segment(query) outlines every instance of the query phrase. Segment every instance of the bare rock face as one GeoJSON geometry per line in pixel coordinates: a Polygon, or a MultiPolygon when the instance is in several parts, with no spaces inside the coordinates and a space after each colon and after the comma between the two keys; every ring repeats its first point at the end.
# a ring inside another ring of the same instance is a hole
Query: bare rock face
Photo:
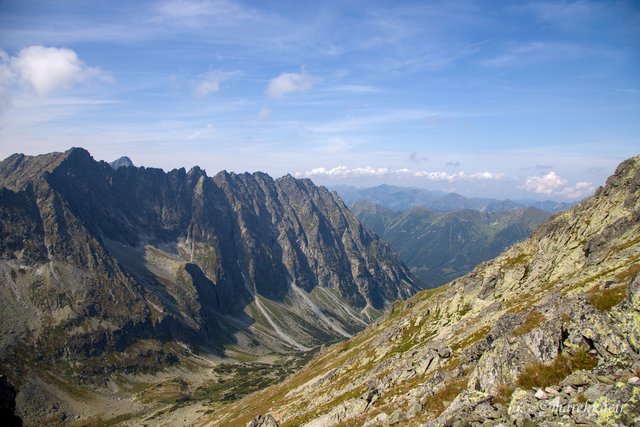
{"type": "MultiPolygon", "coordinates": [[[[199,168],[164,171],[151,168],[137,168],[122,158],[111,165],[96,161],[83,149],[75,148],[65,152],[32,157],[16,154],[0,162],[0,249],[2,361],[19,366],[18,346],[34,347],[37,360],[98,358],[109,352],[121,352],[141,340],[156,340],[153,357],[138,360],[134,357],[95,370],[132,369],[153,359],[161,365],[177,358],[164,344],[179,341],[193,348],[221,353],[228,345],[250,352],[305,350],[328,341],[350,336],[378,316],[389,303],[412,296],[420,287],[389,246],[370,232],[351,214],[336,194],[307,181],[288,176],[275,180],[263,173],[241,174],[222,172],[211,178],[199,168]]],[[[87,379],[94,371],[82,373],[87,379]]]]}
{"type": "Polygon", "coordinates": [[[279,425],[272,415],[269,414],[265,415],[260,415],[253,420],[247,424],[247,427],[279,427],[279,425]]]}

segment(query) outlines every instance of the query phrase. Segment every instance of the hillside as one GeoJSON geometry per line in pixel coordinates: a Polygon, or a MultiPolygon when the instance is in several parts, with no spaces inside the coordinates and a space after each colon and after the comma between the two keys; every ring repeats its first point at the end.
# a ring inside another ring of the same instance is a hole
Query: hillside
{"type": "Polygon", "coordinates": [[[195,362],[208,366],[221,358],[249,361],[274,353],[293,354],[348,337],[361,330],[394,301],[412,296],[421,287],[390,247],[354,218],[337,196],[309,181],[286,176],[275,180],[263,173],[234,174],[223,171],[210,178],[200,168],[164,170],[96,162],[85,149],[76,149],[33,157],[15,154],[0,163],[0,368],[21,391],[18,407],[30,422],[51,414],[74,415],[79,411],[60,402],[81,401],[83,414],[91,413],[91,404],[77,397],[90,392],[85,386],[108,386],[112,392],[126,392],[126,383],[117,383],[118,375],[153,373],[195,362]],[[82,387],[74,396],[72,384],[82,387]]]}
{"type": "Polygon", "coordinates": [[[400,302],[383,318],[352,339],[329,348],[310,361],[304,369],[282,382],[199,419],[223,425],[242,425],[259,415],[276,420],[283,426],[380,425],[496,425],[502,422],[509,424],[555,426],[561,424],[638,425],[640,415],[640,237],[640,156],[623,162],[596,195],[541,225],[529,239],[516,245],[492,261],[480,265],[469,274],[435,290],[424,291],[405,302],[400,302]]]}
{"type": "Polygon", "coordinates": [[[417,207],[401,211],[396,211],[364,201],[353,204],[350,209],[357,218],[395,248],[400,258],[418,278],[431,287],[443,284],[468,273],[479,263],[494,258],[511,245],[527,238],[536,227],[549,218],[550,214],[535,208],[524,208],[500,212],[486,212],[474,210],[465,210],[449,212],[439,212],[417,207]]]}

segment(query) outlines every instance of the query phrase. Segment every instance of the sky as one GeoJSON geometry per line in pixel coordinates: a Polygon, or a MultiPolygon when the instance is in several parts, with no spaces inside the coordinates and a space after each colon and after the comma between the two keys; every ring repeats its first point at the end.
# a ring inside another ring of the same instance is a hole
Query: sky
{"type": "Polygon", "coordinates": [[[595,191],[624,159],[640,153],[640,1],[304,1],[169,0],[145,1],[0,0],[0,159],[17,152],[33,155],[80,146],[89,150],[95,159],[110,161],[127,154],[136,165],[169,169],[199,165],[212,175],[219,171],[264,171],[276,177],[289,173],[326,185],[346,184],[364,187],[383,183],[457,192],[469,196],[566,200],[578,200],[595,191]]]}

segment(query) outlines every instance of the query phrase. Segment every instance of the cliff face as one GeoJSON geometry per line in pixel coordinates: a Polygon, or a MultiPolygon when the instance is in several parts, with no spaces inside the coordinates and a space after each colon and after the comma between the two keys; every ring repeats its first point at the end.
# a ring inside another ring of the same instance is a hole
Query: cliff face
{"type": "Polygon", "coordinates": [[[271,414],[280,424],[313,426],[346,425],[417,425],[438,426],[461,425],[637,425],[640,421],[640,221],[640,156],[623,162],[596,195],[539,226],[530,239],[516,245],[492,261],[481,264],[469,274],[435,290],[422,291],[405,302],[397,302],[390,312],[354,338],[327,349],[285,382],[257,393],[210,415],[220,425],[241,425],[259,415],[271,414]]]}
{"type": "Polygon", "coordinates": [[[289,176],[274,180],[263,173],[245,174],[220,173],[211,178],[198,168],[169,171],[130,166],[114,168],[104,162],[96,162],[84,149],[33,157],[15,154],[0,163],[0,248],[2,363],[16,364],[21,352],[36,348],[34,358],[50,360],[96,357],[111,351],[124,351],[145,338],[161,344],[155,354],[160,362],[173,359],[167,343],[180,341],[194,348],[223,352],[227,348],[255,353],[304,349],[358,332],[391,302],[411,296],[420,288],[392,250],[355,219],[337,196],[307,180],[297,180],[289,176]]]}

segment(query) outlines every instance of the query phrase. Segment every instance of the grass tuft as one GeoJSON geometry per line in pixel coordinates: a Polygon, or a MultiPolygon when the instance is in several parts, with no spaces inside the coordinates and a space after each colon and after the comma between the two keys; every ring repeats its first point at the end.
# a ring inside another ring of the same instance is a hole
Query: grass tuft
{"type": "Polygon", "coordinates": [[[542,388],[557,384],[566,378],[571,373],[578,370],[588,370],[592,369],[597,365],[597,361],[596,357],[590,354],[584,349],[580,349],[573,356],[568,356],[564,354],[560,354],[554,361],[549,364],[539,363],[539,362],[526,365],[517,380],[517,385],[521,388],[525,389],[542,388]]]}
{"type": "Polygon", "coordinates": [[[511,401],[511,397],[515,389],[511,386],[506,384],[502,384],[498,386],[494,400],[495,403],[506,405],[511,401]]]}
{"type": "Polygon", "coordinates": [[[537,311],[533,309],[528,315],[526,319],[523,323],[513,330],[513,335],[518,336],[526,334],[539,327],[545,319],[544,315],[537,311]]]}
{"type": "Polygon", "coordinates": [[[587,298],[593,306],[601,311],[607,311],[621,302],[626,298],[627,292],[627,286],[623,285],[614,287],[604,288],[600,285],[587,292],[587,298]]]}
{"type": "Polygon", "coordinates": [[[440,415],[453,400],[466,388],[468,381],[468,377],[462,377],[464,378],[450,379],[442,389],[426,400],[424,407],[425,412],[430,413],[434,418],[440,415]]]}

